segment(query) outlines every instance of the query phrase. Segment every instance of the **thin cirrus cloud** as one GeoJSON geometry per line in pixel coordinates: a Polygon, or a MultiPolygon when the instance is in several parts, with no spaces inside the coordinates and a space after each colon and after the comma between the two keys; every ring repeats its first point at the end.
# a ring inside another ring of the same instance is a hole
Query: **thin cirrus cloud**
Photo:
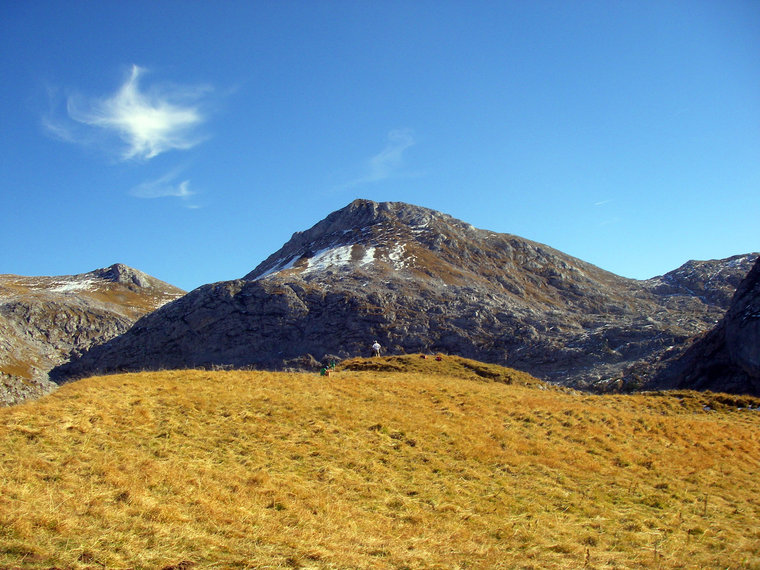
{"type": "Polygon", "coordinates": [[[340,190],[381,181],[390,178],[405,175],[402,169],[404,164],[404,154],[406,150],[416,144],[413,131],[409,129],[396,129],[388,132],[386,145],[381,151],[370,158],[365,165],[364,174],[340,186],[340,190]]]}
{"type": "Polygon", "coordinates": [[[130,191],[130,195],[140,198],[154,199],[152,198],[174,197],[186,200],[197,193],[190,190],[190,180],[177,180],[180,174],[180,170],[174,170],[159,178],[141,183],[130,191]]]}
{"type": "MultiPolygon", "coordinates": [[[[612,216],[600,221],[596,224],[601,227],[606,226],[618,224],[620,222],[620,218],[616,216],[612,216]]],[[[601,209],[605,211],[608,211],[607,205],[613,203],[613,199],[604,199],[594,203],[593,206],[601,209]]]]}
{"type": "MultiPolygon", "coordinates": [[[[126,146],[120,155],[124,159],[150,159],[170,150],[185,150],[194,147],[203,140],[196,130],[207,119],[201,108],[201,99],[209,91],[207,87],[194,87],[174,86],[162,89],[141,90],[140,79],[146,70],[134,64],[126,81],[113,95],[103,98],[83,101],[70,96],[67,102],[68,117],[82,125],[93,127],[118,136],[126,146]]],[[[48,123],[48,128],[60,138],[66,139],[63,127],[48,123]]]]}

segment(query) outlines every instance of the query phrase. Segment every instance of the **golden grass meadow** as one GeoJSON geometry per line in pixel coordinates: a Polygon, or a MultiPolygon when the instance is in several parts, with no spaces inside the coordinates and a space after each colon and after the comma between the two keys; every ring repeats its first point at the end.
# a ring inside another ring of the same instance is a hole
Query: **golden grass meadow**
{"type": "Polygon", "coordinates": [[[693,392],[599,396],[548,387],[524,374],[454,357],[436,359],[408,356],[346,362],[330,375],[244,371],[165,371],[95,377],[67,384],[45,398],[0,411],[0,568],[151,568],[166,569],[211,568],[760,568],[760,414],[757,399],[693,392]]]}

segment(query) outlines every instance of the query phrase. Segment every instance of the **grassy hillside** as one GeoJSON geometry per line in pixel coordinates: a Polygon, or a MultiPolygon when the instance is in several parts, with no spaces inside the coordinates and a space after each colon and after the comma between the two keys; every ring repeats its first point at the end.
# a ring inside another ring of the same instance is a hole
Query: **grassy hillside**
{"type": "Polygon", "coordinates": [[[99,377],[68,384],[49,397],[0,411],[0,567],[45,568],[660,568],[760,568],[760,412],[743,409],[760,401],[709,394],[597,396],[550,389],[529,378],[486,367],[474,372],[463,359],[390,359],[347,363],[346,368],[371,367],[375,370],[339,369],[330,376],[288,373],[177,371],[99,377]]]}

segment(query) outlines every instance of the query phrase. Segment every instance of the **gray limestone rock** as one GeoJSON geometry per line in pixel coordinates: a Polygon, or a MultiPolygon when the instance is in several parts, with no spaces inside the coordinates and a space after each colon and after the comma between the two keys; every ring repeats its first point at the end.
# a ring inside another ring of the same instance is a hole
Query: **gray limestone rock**
{"type": "Polygon", "coordinates": [[[647,384],[647,388],[683,388],[760,395],[760,259],[739,286],[728,310],[718,325],[704,335],[698,337],[683,353],[664,360],[658,374],[647,384]]]}
{"type": "Polygon", "coordinates": [[[682,269],[671,279],[640,281],[622,278],[549,247],[511,235],[481,230],[439,212],[402,203],[379,203],[359,199],[303,232],[296,232],[288,242],[241,280],[208,284],[140,319],[130,330],[53,372],[57,382],[99,372],[187,367],[235,366],[240,367],[283,368],[302,355],[368,356],[375,338],[384,346],[384,353],[445,352],[519,368],[542,378],[577,387],[597,389],[638,381],[651,362],[710,328],[722,318],[735,285],[749,269],[753,256],[743,256],[682,269]]]}

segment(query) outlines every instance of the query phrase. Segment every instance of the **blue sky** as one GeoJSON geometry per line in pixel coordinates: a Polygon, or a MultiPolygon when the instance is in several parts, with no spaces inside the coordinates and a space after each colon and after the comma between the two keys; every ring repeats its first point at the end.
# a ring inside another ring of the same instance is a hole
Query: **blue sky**
{"type": "Polygon", "coordinates": [[[493,1],[113,1],[0,2],[0,206],[2,210],[0,272],[33,275],[73,274],[121,262],[188,290],[203,284],[243,276],[290,238],[356,198],[403,201],[440,210],[479,227],[533,239],[626,277],[645,279],[671,270],[690,259],[711,259],[760,250],[760,2],[723,0],[493,1]]]}

